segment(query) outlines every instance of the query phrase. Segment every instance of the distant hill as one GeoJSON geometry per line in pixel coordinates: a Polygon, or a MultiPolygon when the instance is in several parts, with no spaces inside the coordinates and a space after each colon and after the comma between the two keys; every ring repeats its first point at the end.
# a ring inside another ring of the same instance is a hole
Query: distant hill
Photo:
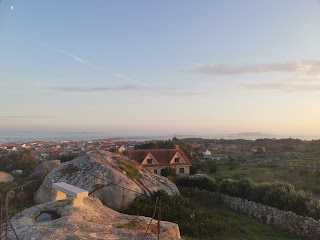
{"type": "Polygon", "coordinates": [[[238,133],[234,135],[243,136],[260,136],[264,137],[269,136],[273,136],[269,134],[265,134],[260,132],[244,132],[242,133],[238,133]]]}

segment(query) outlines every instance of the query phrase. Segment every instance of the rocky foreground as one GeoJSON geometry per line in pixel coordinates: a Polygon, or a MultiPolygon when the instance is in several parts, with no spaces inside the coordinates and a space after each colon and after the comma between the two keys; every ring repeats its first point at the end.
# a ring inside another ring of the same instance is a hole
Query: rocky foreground
{"type": "Polygon", "coordinates": [[[10,174],[0,171],[0,182],[5,182],[3,183],[9,182],[14,180],[14,179],[10,174]]]}
{"type": "Polygon", "coordinates": [[[88,191],[90,196],[94,196],[100,199],[104,205],[115,210],[120,211],[126,208],[139,196],[149,196],[159,190],[165,191],[169,195],[179,195],[180,193],[175,184],[166,178],[152,173],[140,166],[127,157],[105,151],[92,151],[83,156],[77,158],[71,161],[63,163],[55,167],[49,172],[36,194],[35,199],[35,203],[40,204],[54,200],[55,191],[52,188],[52,183],[57,182],[64,182],[84,189],[88,191]],[[132,177],[121,168],[122,162],[131,162],[133,166],[137,169],[140,175],[138,179],[132,177]]]}
{"type": "MultiPolygon", "coordinates": [[[[138,216],[133,216],[122,214],[104,206],[98,198],[88,197],[84,199],[84,205],[76,207],[70,206],[71,199],[61,200],[63,201],[50,202],[32,207],[23,211],[15,216],[11,220],[12,224],[20,240],[91,240],[105,239],[146,240],[157,239],[157,234],[158,230],[156,220],[152,220],[149,230],[146,235],[146,231],[151,219],[146,217],[138,216]],[[36,219],[42,212],[54,212],[59,218],[43,222],[37,222],[36,219]]],[[[180,234],[178,224],[167,222],[161,221],[160,239],[167,240],[180,239],[180,234]]],[[[9,239],[16,239],[12,229],[9,233],[9,239]]]]}

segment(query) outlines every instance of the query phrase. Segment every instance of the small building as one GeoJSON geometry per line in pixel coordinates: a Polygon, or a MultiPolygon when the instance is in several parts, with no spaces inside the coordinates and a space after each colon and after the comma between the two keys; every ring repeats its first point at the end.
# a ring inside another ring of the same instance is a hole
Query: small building
{"type": "Polygon", "coordinates": [[[251,148],[251,152],[255,153],[260,152],[265,152],[265,147],[261,146],[254,146],[251,148]]]}
{"type": "Polygon", "coordinates": [[[5,149],[9,152],[17,151],[17,148],[14,146],[7,146],[5,149]]]}
{"type": "Polygon", "coordinates": [[[119,153],[126,151],[126,148],[123,144],[118,150],[119,153]]]}
{"type": "Polygon", "coordinates": [[[190,171],[191,162],[185,154],[181,149],[147,149],[145,150],[129,150],[128,152],[130,157],[137,162],[147,169],[151,171],[156,174],[160,174],[161,170],[167,167],[175,168],[178,174],[184,175],[189,175],[190,171]]]}
{"type": "Polygon", "coordinates": [[[203,155],[206,156],[211,156],[211,151],[209,149],[205,149],[207,150],[203,152],[203,155]]]}

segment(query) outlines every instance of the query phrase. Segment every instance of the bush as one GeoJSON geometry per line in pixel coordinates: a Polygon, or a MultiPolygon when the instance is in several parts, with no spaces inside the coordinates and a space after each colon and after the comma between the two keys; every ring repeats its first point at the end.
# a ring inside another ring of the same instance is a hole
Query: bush
{"type": "Polygon", "coordinates": [[[211,174],[216,172],[218,168],[217,167],[216,165],[210,165],[209,169],[209,173],[211,173],[211,174]]]}
{"type": "Polygon", "coordinates": [[[286,207],[285,201],[283,201],[284,198],[295,191],[294,187],[292,184],[286,183],[277,182],[275,183],[270,185],[270,187],[265,193],[265,195],[263,199],[263,204],[276,207],[280,209],[285,209],[286,207]]]}
{"type": "Polygon", "coordinates": [[[27,149],[26,149],[22,151],[16,151],[9,153],[5,153],[5,155],[0,157],[0,163],[1,161],[0,167],[0,171],[10,172],[14,170],[18,169],[23,171],[23,176],[30,176],[30,175],[34,170],[39,163],[33,156],[31,150],[27,149]]]}
{"type": "Polygon", "coordinates": [[[190,165],[190,175],[193,175],[197,173],[197,169],[196,166],[192,165],[191,167],[190,165]]]}
{"type": "Polygon", "coordinates": [[[137,166],[136,162],[132,161],[122,161],[119,165],[121,169],[125,171],[128,177],[130,177],[134,179],[139,180],[142,176],[138,169],[137,170],[137,166]]]}
{"type": "Polygon", "coordinates": [[[58,159],[62,162],[61,163],[70,161],[78,157],[78,155],[76,154],[69,153],[65,155],[63,155],[58,159]]]}
{"type": "Polygon", "coordinates": [[[253,187],[254,182],[251,180],[244,178],[239,180],[226,179],[222,180],[219,185],[219,192],[231,195],[232,196],[243,198],[248,198],[251,194],[253,187]]]}
{"type": "Polygon", "coordinates": [[[316,219],[320,219],[320,200],[313,195],[302,191],[296,191],[293,185],[285,182],[265,183],[258,183],[246,178],[240,178],[239,180],[229,179],[222,179],[218,185],[214,178],[202,177],[181,177],[176,180],[178,186],[203,189],[210,191],[218,191],[221,193],[227,194],[234,197],[238,197],[280,209],[294,212],[300,215],[312,217],[316,219]]]}
{"type": "Polygon", "coordinates": [[[214,224],[215,219],[210,219],[210,217],[205,215],[202,209],[197,208],[197,206],[190,199],[179,196],[169,196],[166,194],[161,193],[147,198],[138,198],[131,204],[126,213],[135,215],[152,216],[155,206],[155,202],[156,196],[161,195],[161,220],[166,221],[174,222],[178,224],[182,235],[186,235],[192,237],[196,237],[200,236],[207,237],[213,236],[216,232],[222,230],[212,226],[213,222],[214,224]]]}
{"type": "Polygon", "coordinates": [[[217,191],[218,186],[214,178],[210,177],[204,177],[200,176],[202,177],[181,177],[177,179],[176,183],[178,186],[194,188],[196,187],[200,189],[204,189],[210,191],[217,191]]]}
{"type": "Polygon", "coordinates": [[[175,183],[177,179],[178,176],[177,171],[175,168],[167,167],[162,169],[161,168],[161,172],[160,174],[165,177],[166,177],[170,180],[175,183]]]}

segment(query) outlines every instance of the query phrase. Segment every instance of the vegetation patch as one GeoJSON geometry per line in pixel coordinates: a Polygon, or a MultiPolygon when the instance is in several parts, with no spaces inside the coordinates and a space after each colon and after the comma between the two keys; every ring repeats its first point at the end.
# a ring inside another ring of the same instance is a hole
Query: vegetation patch
{"type": "Polygon", "coordinates": [[[71,175],[76,172],[80,170],[78,167],[72,164],[69,165],[64,168],[65,169],[60,170],[60,173],[63,175],[71,175]]]}
{"type": "Polygon", "coordinates": [[[182,238],[186,240],[207,239],[213,240],[217,239],[221,240],[225,239],[226,240],[236,239],[241,240],[252,240],[256,239],[263,240],[297,240],[299,238],[292,234],[274,227],[249,218],[242,214],[234,212],[226,207],[223,203],[211,201],[212,202],[207,202],[196,199],[187,198],[179,196],[169,196],[161,192],[149,198],[140,199],[136,199],[132,205],[128,208],[127,213],[137,215],[152,216],[155,206],[156,196],[161,197],[161,221],[167,221],[174,222],[178,224],[181,232],[182,238]]]}
{"type": "Polygon", "coordinates": [[[137,228],[141,227],[139,223],[140,222],[136,220],[132,220],[127,223],[122,225],[118,225],[117,228],[121,228],[132,229],[139,229],[137,228]]]}
{"type": "Polygon", "coordinates": [[[120,161],[119,167],[124,171],[125,171],[128,177],[138,180],[142,177],[142,175],[139,171],[137,167],[137,163],[136,163],[133,161],[122,161],[121,163],[120,161]]]}
{"type": "Polygon", "coordinates": [[[168,178],[170,180],[175,183],[178,177],[178,176],[177,172],[175,168],[167,167],[162,169],[161,170],[161,175],[168,178]]]}
{"type": "Polygon", "coordinates": [[[59,161],[60,159],[61,163],[70,161],[78,157],[78,155],[76,154],[68,153],[68,154],[60,156],[59,161]]]}
{"type": "Polygon", "coordinates": [[[218,186],[214,178],[210,177],[207,177],[201,176],[199,177],[181,177],[177,179],[176,183],[178,186],[194,188],[196,187],[200,189],[204,189],[210,191],[217,191],[218,186]]]}

